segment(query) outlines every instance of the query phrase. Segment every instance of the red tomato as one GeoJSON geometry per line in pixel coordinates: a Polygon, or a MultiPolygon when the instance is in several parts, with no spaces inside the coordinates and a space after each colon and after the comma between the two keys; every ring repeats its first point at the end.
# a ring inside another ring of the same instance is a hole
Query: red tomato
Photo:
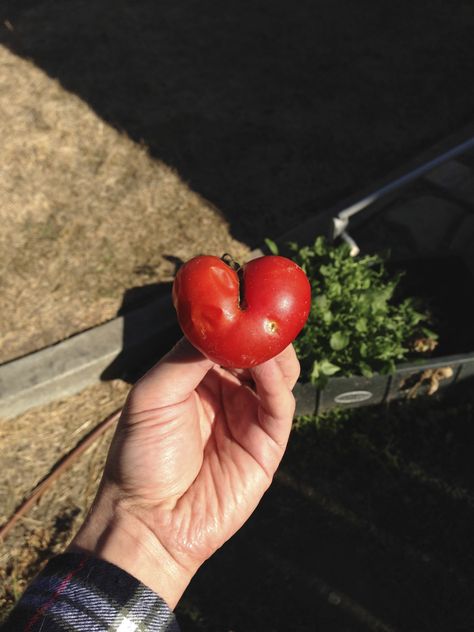
{"type": "Polygon", "coordinates": [[[311,296],[310,284],[303,270],[291,260],[280,256],[265,256],[252,260],[236,271],[218,257],[204,255],[193,258],[179,269],[173,285],[173,303],[176,309],[180,326],[190,342],[215,363],[226,367],[247,368],[257,365],[275,356],[293,341],[305,324],[310,310],[311,296]]]}

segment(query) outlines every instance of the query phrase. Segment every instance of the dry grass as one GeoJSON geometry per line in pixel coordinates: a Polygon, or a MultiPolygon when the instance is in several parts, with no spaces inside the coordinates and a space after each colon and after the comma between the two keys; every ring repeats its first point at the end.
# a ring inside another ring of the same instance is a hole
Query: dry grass
{"type": "MultiPolygon", "coordinates": [[[[98,423],[121,405],[125,398],[129,386],[117,381],[96,385],[64,401],[60,401],[27,413],[0,428],[0,443],[2,447],[0,466],[3,474],[0,484],[0,523],[3,524],[22,500],[49,471],[58,460],[98,423]]],[[[0,575],[2,586],[0,593],[0,617],[6,613],[22,592],[26,584],[52,555],[62,550],[77,529],[93,499],[101,474],[112,433],[110,429],[76,461],[50,488],[35,507],[18,523],[2,545],[0,551],[0,575]]]]}
{"type": "Polygon", "coordinates": [[[219,254],[229,250],[241,258],[248,249],[230,237],[226,223],[216,209],[189,189],[169,167],[149,157],[147,151],[105,124],[78,98],[68,93],[56,82],[29,63],[0,47],[0,147],[2,158],[0,177],[0,255],[2,308],[0,318],[0,362],[42,347],[114,317],[128,288],[172,280],[174,266],[163,255],[186,259],[200,252],[219,254]]]}

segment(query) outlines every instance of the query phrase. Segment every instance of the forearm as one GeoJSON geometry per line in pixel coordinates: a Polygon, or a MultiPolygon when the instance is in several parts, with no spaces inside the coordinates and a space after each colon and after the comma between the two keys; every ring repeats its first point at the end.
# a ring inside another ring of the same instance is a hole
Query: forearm
{"type": "Polygon", "coordinates": [[[185,567],[173,558],[143,521],[122,506],[112,488],[100,489],[100,491],[89,514],[81,528],[69,546],[69,551],[83,553],[106,561],[119,567],[137,579],[164,599],[170,608],[174,609],[196,570],[185,567]]]}

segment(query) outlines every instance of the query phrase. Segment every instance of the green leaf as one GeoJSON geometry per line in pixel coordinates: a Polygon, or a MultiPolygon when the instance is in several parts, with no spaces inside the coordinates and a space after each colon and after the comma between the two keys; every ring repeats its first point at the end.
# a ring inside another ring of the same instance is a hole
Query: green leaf
{"type": "Polygon", "coordinates": [[[330,344],[331,348],[335,351],[339,351],[343,349],[348,345],[349,341],[349,336],[340,331],[336,331],[338,332],[333,333],[330,339],[330,344]]]}
{"type": "Polygon", "coordinates": [[[312,383],[315,383],[318,378],[320,374],[320,366],[318,362],[314,360],[313,367],[313,368],[310,375],[310,379],[312,383]]]}
{"type": "Polygon", "coordinates": [[[318,236],[315,241],[314,244],[314,251],[317,256],[324,256],[326,252],[325,240],[323,236],[318,236]]]}
{"type": "Polygon", "coordinates": [[[370,378],[374,375],[373,371],[370,366],[366,363],[362,361],[360,362],[359,363],[359,367],[361,374],[365,377],[370,378]]]}
{"type": "Polygon", "coordinates": [[[320,363],[320,370],[324,375],[329,376],[333,375],[339,371],[341,370],[339,366],[332,364],[329,360],[325,359],[320,363]]]}
{"type": "Polygon", "coordinates": [[[314,298],[314,303],[316,307],[319,311],[323,311],[327,309],[328,304],[328,300],[326,296],[327,295],[321,294],[314,298]]]}
{"type": "Polygon", "coordinates": [[[322,317],[323,321],[326,325],[330,325],[331,324],[333,320],[333,316],[331,311],[327,310],[322,313],[322,317]]]}
{"type": "Polygon", "coordinates": [[[367,319],[364,317],[360,317],[356,322],[355,326],[356,330],[360,333],[365,333],[367,330],[367,319]]]}
{"type": "Polygon", "coordinates": [[[387,364],[387,373],[395,373],[396,369],[396,365],[394,361],[392,360],[390,360],[387,364]]]}
{"type": "Polygon", "coordinates": [[[415,325],[424,320],[424,318],[423,314],[419,313],[420,312],[413,311],[411,316],[411,320],[414,325],[415,325]]]}
{"type": "Polygon", "coordinates": [[[431,338],[435,340],[438,340],[438,334],[437,334],[428,328],[426,327],[422,327],[421,329],[423,333],[426,337],[431,338]]]}
{"type": "Polygon", "coordinates": [[[279,253],[279,249],[276,243],[272,240],[268,238],[265,238],[264,241],[267,247],[273,255],[278,255],[279,253]]]}
{"type": "Polygon", "coordinates": [[[380,290],[382,291],[372,293],[371,300],[372,298],[372,308],[374,311],[385,310],[387,305],[387,301],[388,299],[386,290],[380,290]]]}

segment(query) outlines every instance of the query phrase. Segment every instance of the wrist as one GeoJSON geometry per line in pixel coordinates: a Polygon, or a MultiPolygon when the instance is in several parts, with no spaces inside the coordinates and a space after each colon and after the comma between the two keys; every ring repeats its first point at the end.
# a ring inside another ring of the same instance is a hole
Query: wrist
{"type": "Polygon", "coordinates": [[[191,569],[180,564],[166,549],[147,525],[135,515],[122,506],[122,502],[113,499],[113,494],[101,491],[84,523],[68,547],[72,551],[79,551],[104,560],[121,568],[150,588],[164,600],[170,608],[174,609],[198,567],[191,569]]]}

